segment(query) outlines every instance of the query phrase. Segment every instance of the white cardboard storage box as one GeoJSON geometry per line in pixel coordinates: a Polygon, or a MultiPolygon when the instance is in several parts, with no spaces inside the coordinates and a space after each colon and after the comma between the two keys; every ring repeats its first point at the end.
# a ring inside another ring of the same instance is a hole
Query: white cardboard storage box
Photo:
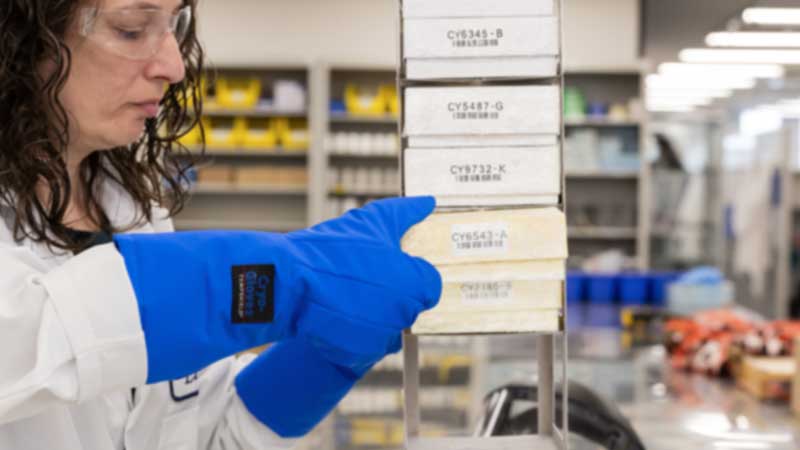
{"type": "Polygon", "coordinates": [[[543,85],[523,85],[519,86],[438,87],[410,87],[405,89],[404,132],[410,147],[426,147],[516,145],[555,145],[561,126],[559,90],[557,86],[543,85]]]}
{"type": "Polygon", "coordinates": [[[555,0],[402,0],[402,13],[405,18],[461,17],[513,16],[550,15],[555,15],[555,0]]]}
{"type": "Polygon", "coordinates": [[[543,205],[557,205],[561,189],[561,156],[557,146],[543,147],[467,148],[411,148],[404,152],[404,178],[405,193],[410,196],[431,195],[437,197],[437,206],[445,207],[460,206],[543,205]]]}
{"type": "Polygon", "coordinates": [[[403,52],[406,63],[406,75],[408,79],[450,79],[484,77],[548,77],[556,75],[559,44],[558,23],[556,17],[500,17],[478,18],[410,19],[404,21],[403,52]]]}

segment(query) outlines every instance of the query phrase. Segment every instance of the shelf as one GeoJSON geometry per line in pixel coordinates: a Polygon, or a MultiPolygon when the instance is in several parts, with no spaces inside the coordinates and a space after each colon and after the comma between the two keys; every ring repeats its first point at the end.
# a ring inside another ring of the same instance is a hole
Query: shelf
{"type": "Polygon", "coordinates": [[[602,118],[604,119],[585,118],[587,119],[565,119],[565,127],[586,127],[627,128],[638,127],[642,125],[639,121],[630,120],[618,121],[602,118]]]}
{"type": "Polygon", "coordinates": [[[190,190],[194,194],[209,194],[232,195],[292,195],[303,196],[307,194],[307,187],[261,185],[247,186],[228,185],[222,184],[217,185],[211,184],[205,185],[196,185],[190,190]]]}
{"type": "Polygon", "coordinates": [[[205,152],[201,154],[197,149],[190,148],[190,152],[194,156],[234,157],[251,158],[306,158],[309,153],[305,150],[287,150],[280,148],[248,149],[219,149],[207,148],[205,152]]]}
{"type": "Polygon", "coordinates": [[[637,237],[637,229],[634,227],[614,227],[592,226],[570,226],[568,233],[569,239],[588,239],[611,240],[635,240],[637,237]]]}
{"type": "Polygon", "coordinates": [[[390,115],[380,116],[369,116],[353,115],[346,113],[330,113],[330,123],[342,123],[365,124],[391,124],[395,125],[399,122],[399,117],[390,115]]]}
{"type": "Polygon", "coordinates": [[[307,111],[283,111],[260,107],[250,108],[233,108],[211,107],[205,107],[203,111],[203,116],[216,117],[243,116],[258,118],[305,118],[309,115],[307,111]]]}
{"type": "Polygon", "coordinates": [[[566,178],[571,179],[586,179],[609,180],[637,180],[639,177],[639,171],[571,171],[566,173],[566,178]]]}
{"type": "Polygon", "coordinates": [[[290,222],[286,221],[282,222],[274,221],[270,222],[252,221],[230,220],[198,219],[185,219],[187,220],[175,219],[174,224],[176,229],[181,230],[223,229],[238,229],[262,231],[285,232],[305,228],[306,224],[300,221],[294,222],[290,222]]]}

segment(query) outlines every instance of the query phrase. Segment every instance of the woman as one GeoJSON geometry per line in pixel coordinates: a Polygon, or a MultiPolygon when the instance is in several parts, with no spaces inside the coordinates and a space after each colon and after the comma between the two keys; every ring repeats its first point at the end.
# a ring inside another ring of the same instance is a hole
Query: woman
{"type": "Polygon", "coordinates": [[[399,351],[401,331],[411,325],[419,313],[435,304],[442,290],[439,274],[430,264],[402,253],[398,243],[406,230],[429,215],[435,206],[432,198],[394,199],[375,203],[315,227],[283,235],[253,232],[173,232],[169,217],[180,209],[185,197],[183,168],[177,163],[178,137],[194,126],[201,107],[197,89],[202,57],[192,20],[197,0],[4,0],[0,8],[0,240],[0,450],[104,450],[285,448],[319,422],[370,367],[388,353],[399,351]],[[250,347],[277,342],[257,359],[232,356],[250,347]]]}

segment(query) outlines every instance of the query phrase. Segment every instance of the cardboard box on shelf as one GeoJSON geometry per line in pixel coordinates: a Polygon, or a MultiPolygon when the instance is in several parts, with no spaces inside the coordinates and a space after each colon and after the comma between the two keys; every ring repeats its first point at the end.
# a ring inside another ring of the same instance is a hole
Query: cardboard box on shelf
{"type": "Polygon", "coordinates": [[[558,64],[557,58],[559,46],[558,20],[554,17],[488,17],[482,18],[410,19],[404,20],[403,52],[406,63],[406,78],[419,80],[432,79],[491,77],[550,77],[556,75],[558,64]]]}
{"type": "Polygon", "coordinates": [[[236,184],[240,186],[271,185],[275,185],[279,184],[280,171],[281,167],[269,166],[259,166],[255,167],[243,167],[236,170],[235,177],[236,184]]]}
{"type": "Polygon", "coordinates": [[[430,146],[445,147],[466,143],[470,146],[511,145],[527,145],[531,142],[555,142],[561,125],[559,91],[557,86],[527,86],[436,87],[408,87],[405,93],[405,114],[404,134],[409,137],[409,146],[425,146],[411,139],[423,138],[430,146]]]}
{"type": "Polygon", "coordinates": [[[483,0],[439,0],[435,1],[425,0],[402,0],[402,13],[404,18],[445,17],[475,17],[498,16],[524,16],[555,15],[555,0],[494,0],[490,2],[483,0]]]}
{"type": "Polygon", "coordinates": [[[431,195],[437,197],[437,206],[554,205],[558,203],[561,186],[561,157],[557,146],[543,147],[449,148],[435,149],[411,148],[404,152],[405,193],[410,196],[431,195]]]}
{"type": "Polygon", "coordinates": [[[737,382],[738,386],[757,398],[763,400],[789,400],[791,388],[790,386],[796,370],[794,357],[763,357],[743,356],[737,382]]]}
{"type": "Polygon", "coordinates": [[[237,170],[235,178],[238,186],[253,186],[292,187],[306,187],[308,180],[306,167],[270,166],[263,166],[241,168],[237,170]]]}
{"type": "Polygon", "coordinates": [[[231,166],[223,165],[213,165],[199,168],[197,172],[198,176],[198,183],[205,185],[230,185],[234,179],[234,170],[231,166]]]}

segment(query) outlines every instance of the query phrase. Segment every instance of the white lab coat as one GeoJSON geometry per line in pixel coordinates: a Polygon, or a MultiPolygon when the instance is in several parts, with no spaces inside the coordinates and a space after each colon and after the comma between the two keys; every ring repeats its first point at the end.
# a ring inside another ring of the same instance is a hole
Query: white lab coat
{"type": "MultiPolygon", "coordinates": [[[[147,363],[145,344],[136,301],[122,258],[110,244],[96,247],[76,256],[55,254],[43,246],[29,242],[15,243],[8,227],[8,209],[0,211],[0,450],[125,450],[282,449],[291,447],[297,440],[280,438],[249,413],[237,395],[233,383],[236,373],[253,358],[227,358],[188,378],[146,386],[147,363]]],[[[118,186],[108,184],[101,201],[113,224],[129,224],[135,211],[133,202],[118,186]]],[[[172,223],[160,209],[160,218],[135,230],[142,233],[172,231],[172,223]]]]}

